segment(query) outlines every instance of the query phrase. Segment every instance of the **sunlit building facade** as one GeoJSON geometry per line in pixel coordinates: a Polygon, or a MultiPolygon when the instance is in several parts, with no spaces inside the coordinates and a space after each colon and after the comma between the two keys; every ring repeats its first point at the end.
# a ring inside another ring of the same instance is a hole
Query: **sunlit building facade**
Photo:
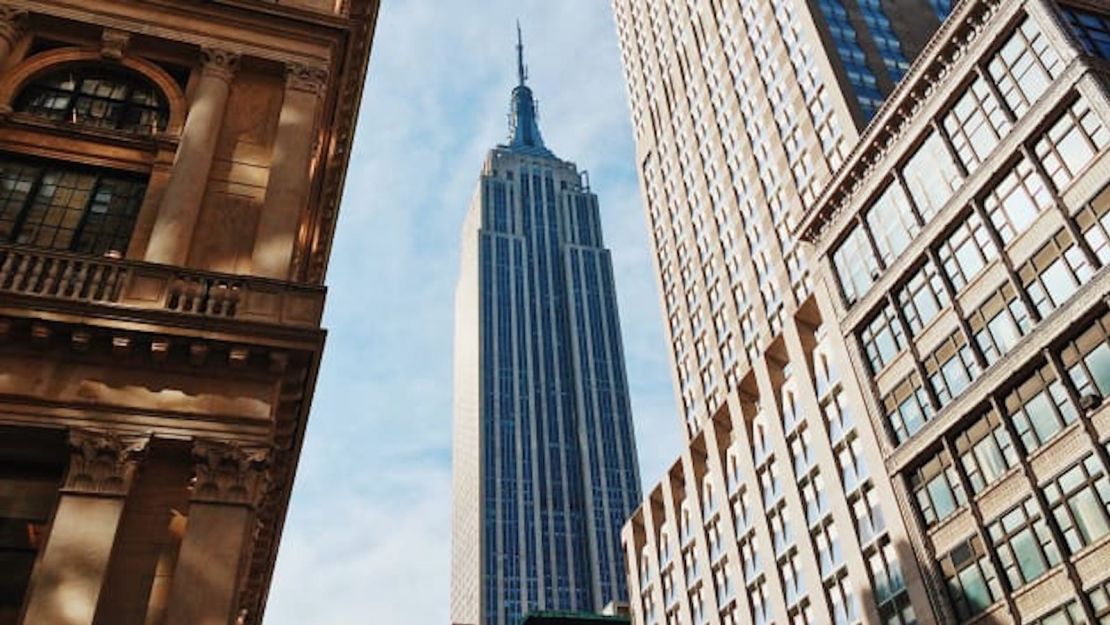
{"type": "Polygon", "coordinates": [[[324,280],[378,9],[377,0],[304,0],[200,2],[137,2],[114,0],[0,1],[0,625],[257,625],[261,624],[324,344],[324,280]]]}
{"type": "Polygon", "coordinates": [[[950,2],[853,0],[667,0],[613,0],[629,91],[638,161],[672,361],[685,449],[625,526],[623,534],[634,619],[638,624],[901,624],[937,622],[902,513],[884,468],[882,433],[872,428],[839,331],[815,297],[812,255],[795,234],[801,220],[818,205],[823,189],[850,155],[863,129],[875,117],[952,8],[950,2]]]}
{"type": "Polygon", "coordinates": [[[813,245],[818,309],[847,355],[848,370],[864,401],[856,421],[875,431],[885,465],[879,466],[892,485],[937,621],[951,623],[1070,625],[1110,623],[1110,453],[1110,306],[1110,238],[1110,98],[1106,70],[1110,52],[1110,7],[1104,2],[968,0],[959,4],[924,56],[889,100],[799,229],[813,245]]]}
{"type": "Polygon", "coordinates": [[[528,613],[559,611],[600,613],[607,604],[626,601],[627,593],[619,531],[640,500],[639,478],[611,259],[602,239],[598,199],[573,163],[559,159],[545,146],[538,128],[535,103],[520,59],[519,83],[512,92],[511,139],[489,152],[463,227],[460,277],[456,294],[452,574],[451,622],[472,625],[518,625],[528,613]]]}

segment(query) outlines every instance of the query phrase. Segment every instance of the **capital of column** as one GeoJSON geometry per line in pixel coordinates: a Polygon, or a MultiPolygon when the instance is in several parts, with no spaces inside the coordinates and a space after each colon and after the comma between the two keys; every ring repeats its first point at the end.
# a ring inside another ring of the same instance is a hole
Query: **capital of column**
{"type": "Polygon", "coordinates": [[[218,78],[227,82],[231,81],[239,67],[240,54],[234,51],[211,47],[205,47],[201,49],[202,55],[203,75],[218,78]]]}
{"type": "Polygon", "coordinates": [[[319,94],[323,92],[329,76],[328,68],[320,65],[291,62],[286,65],[286,89],[296,90],[319,94]]]}
{"type": "Polygon", "coordinates": [[[193,456],[195,475],[192,497],[194,502],[243,505],[256,508],[267,491],[269,484],[268,466],[269,449],[264,447],[246,447],[235,443],[201,440],[196,440],[193,447],[193,456]]]}
{"type": "Polygon", "coordinates": [[[25,9],[3,2],[0,6],[0,38],[10,45],[19,41],[26,33],[28,13],[25,9]]]}
{"type": "Polygon", "coordinates": [[[70,462],[62,492],[118,496],[123,496],[128,492],[140,458],[149,443],[149,435],[123,435],[111,432],[91,430],[71,430],[69,434],[70,462]]]}

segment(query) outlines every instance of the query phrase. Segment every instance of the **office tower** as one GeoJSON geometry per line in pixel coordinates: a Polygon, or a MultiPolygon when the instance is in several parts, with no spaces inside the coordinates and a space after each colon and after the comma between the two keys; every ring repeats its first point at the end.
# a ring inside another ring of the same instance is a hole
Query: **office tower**
{"type": "Polygon", "coordinates": [[[1110,480],[1110,401],[1110,271],[1110,217],[1110,98],[1105,67],[1110,54],[1110,5],[1104,2],[966,0],[960,4],[833,179],[798,231],[813,243],[818,308],[851,366],[841,373],[862,390],[863,405],[856,418],[876,431],[885,463],[871,468],[891,481],[938,622],[1051,625],[1110,623],[1110,480]]]}
{"type": "Polygon", "coordinates": [[[859,138],[951,8],[945,2],[857,0],[613,0],[629,90],[639,166],[671,352],[685,448],[623,530],[633,608],[639,623],[907,624],[936,622],[892,485],[883,472],[881,433],[870,427],[863,397],[834,324],[815,299],[810,254],[794,232],[859,138]]]}
{"type": "Polygon", "coordinates": [[[518,625],[525,614],[543,610],[600,612],[607,603],[627,597],[619,530],[641,497],[611,260],[602,238],[598,200],[574,164],[557,158],[542,141],[532,91],[526,84],[522,47],[518,43],[518,83],[512,92],[510,139],[488,152],[462,231],[461,270],[456,292],[452,622],[473,625],[518,625]]]}
{"type": "Polygon", "coordinates": [[[377,0],[282,0],[263,3],[89,0],[27,0],[0,4],[0,625],[258,625],[262,616],[323,346],[324,275],[378,8],[377,0]]]}

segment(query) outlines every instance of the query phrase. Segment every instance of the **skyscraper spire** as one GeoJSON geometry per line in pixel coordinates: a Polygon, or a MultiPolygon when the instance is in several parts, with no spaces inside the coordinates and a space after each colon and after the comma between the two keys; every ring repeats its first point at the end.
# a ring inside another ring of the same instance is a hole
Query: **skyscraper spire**
{"type": "Polygon", "coordinates": [[[517,20],[517,27],[518,41],[517,45],[518,75],[519,79],[518,84],[520,86],[524,86],[527,79],[527,72],[523,58],[523,52],[522,33],[519,20],[517,20]]]}
{"type": "Polygon", "coordinates": [[[531,89],[525,84],[528,76],[523,56],[522,32],[518,19],[517,26],[518,41],[517,46],[518,84],[513,90],[512,95],[510,125],[510,141],[508,147],[521,152],[528,152],[542,156],[554,156],[551,152],[545,147],[538,127],[535,103],[531,89]]]}

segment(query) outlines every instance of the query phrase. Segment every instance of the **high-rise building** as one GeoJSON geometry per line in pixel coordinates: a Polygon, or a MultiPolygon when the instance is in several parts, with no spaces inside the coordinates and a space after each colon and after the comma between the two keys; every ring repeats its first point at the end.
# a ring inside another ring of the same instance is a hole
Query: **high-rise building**
{"type": "Polygon", "coordinates": [[[1110,3],[1042,0],[965,0],[954,7],[952,16],[880,112],[799,229],[813,245],[818,309],[842,355],[844,382],[861,389],[855,422],[876,432],[884,464],[870,465],[874,479],[890,481],[938,623],[1091,625],[1110,622],[1110,374],[1110,98],[1106,68],[1110,53],[1110,3]]]}
{"type": "Polygon", "coordinates": [[[603,243],[597,198],[573,163],[556,158],[541,139],[532,91],[525,83],[522,47],[518,44],[519,83],[513,88],[510,140],[489,152],[462,230],[461,271],[456,293],[452,622],[471,625],[517,625],[526,613],[542,610],[601,611],[606,604],[627,597],[620,529],[640,499],[639,478],[610,254],[603,243]]]}
{"type": "Polygon", "coordinates": [[[378,9],[378,0],[228,0],[220,2],[89,0],[23,0],[0,3],[0,625],[256,625],[261,622],[323,346],[324,276],[378,9]]]}
{"type": "Polygon", "coordinates": [[[640,173],[671,354],[685,448],[623,529],[633,609],[637,623],[909,624],[934,622],[932,607],[892,485],[885,475],[881,436],[867,421],[863,395],[847,361],[836,323],[814,298],[811,256],[794,232],[886,99],[897,87],[954,3],[922,0],[613,0],[629,91],[640,173]]]}

